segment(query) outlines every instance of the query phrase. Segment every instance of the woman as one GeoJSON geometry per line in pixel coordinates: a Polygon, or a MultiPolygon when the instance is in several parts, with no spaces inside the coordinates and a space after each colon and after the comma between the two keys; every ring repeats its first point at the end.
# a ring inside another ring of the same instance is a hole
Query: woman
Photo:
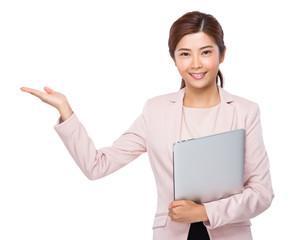
{"type": "Polygon", "coordinates": [[[90,179],[95,179],[103,177],[117,170],[136,158],[144,152],[148,152],[149,157],[156,181],[158,193],[158,203],[153,228],[153,238],[158,240],[167,239],[183,240],[188,239],[252,239],[250,227],[250,219],[265,211],[270,205],[274,196],[271,183],[268,158],[263,142],[258,104],[231,94],[223,89],[223,78],[218,66],[224,61],[226,48],[224,44],[222,27],[212,15],[196,12],[189,12],[174,22],[170,30],[169,43],[169,52],[182,78],[181,89],[177,92],[167,94],[150,99],[146,103],[141,114],[134,122],[127,131],[116,140],[111,147],[106,147],[96,150],[84,127],[77,118],[64,95],[45,86],[46,94],[37,90],[24,87],[20,90],[33,94],[43,101],[57,108],[61,116],[54,127],[73,158],[86,176],[90,179]],[[244,192],[227,198],[207,203],[198,204],[188,200],[173,201],[173,173],[172,146],[174,142],[184,139],[203,136],[240,128],[245,128],[244,192]]]}

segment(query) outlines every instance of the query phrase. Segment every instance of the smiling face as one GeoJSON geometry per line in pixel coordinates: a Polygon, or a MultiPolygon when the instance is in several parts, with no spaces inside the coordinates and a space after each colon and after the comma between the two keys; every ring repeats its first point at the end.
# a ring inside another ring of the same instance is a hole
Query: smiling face
{"type": "Polygon", "coordinates": [[[185,81],[186,87],[189,88],[206,89],[216,84],[216,78],[219,68],[219,64],[223,62],[225,53],[225,50],[221,58],[220,55],[219,48],[209,36],[203,32],[196,33],[190,34],[184,36],[178,43],[174,52],[174,61],[177,68],[180,74],[185,81]]]}

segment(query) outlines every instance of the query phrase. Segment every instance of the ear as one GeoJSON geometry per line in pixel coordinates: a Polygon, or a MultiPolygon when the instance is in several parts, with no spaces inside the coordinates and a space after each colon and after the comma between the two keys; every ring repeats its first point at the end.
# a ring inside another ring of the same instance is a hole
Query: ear
{"type": "Polygon", "coordinates": [[[224,60],[225,59],[226,47],[225,47],[224,51],[220,59],[220,63],[222,63],[224,60]]]}

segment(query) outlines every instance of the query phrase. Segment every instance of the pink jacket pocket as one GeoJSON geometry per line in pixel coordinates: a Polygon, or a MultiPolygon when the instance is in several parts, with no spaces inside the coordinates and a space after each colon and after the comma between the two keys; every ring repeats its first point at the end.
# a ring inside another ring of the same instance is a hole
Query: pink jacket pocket
{"type": "Polygon", "coordinates": [[[153,227],[151,228],[155,229],[153,228],[165,227],[167,223],[167,221],[168,215],[164,213],[165,214],[156,214],[153,225],[153,227]]]}

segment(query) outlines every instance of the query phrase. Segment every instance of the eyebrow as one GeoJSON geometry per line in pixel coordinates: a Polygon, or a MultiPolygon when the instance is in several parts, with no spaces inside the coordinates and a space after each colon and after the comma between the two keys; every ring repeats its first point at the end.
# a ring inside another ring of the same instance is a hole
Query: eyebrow
{"type": "MultiPolygon", "coordinates": [[[[176,51],[191,51],[191,49],[183,48],[181,48],[176,51]]],[[[214,48],[210,45],[206,46],[199,48],[199,50],[201,50],[207,48],[214,48]]]]}

